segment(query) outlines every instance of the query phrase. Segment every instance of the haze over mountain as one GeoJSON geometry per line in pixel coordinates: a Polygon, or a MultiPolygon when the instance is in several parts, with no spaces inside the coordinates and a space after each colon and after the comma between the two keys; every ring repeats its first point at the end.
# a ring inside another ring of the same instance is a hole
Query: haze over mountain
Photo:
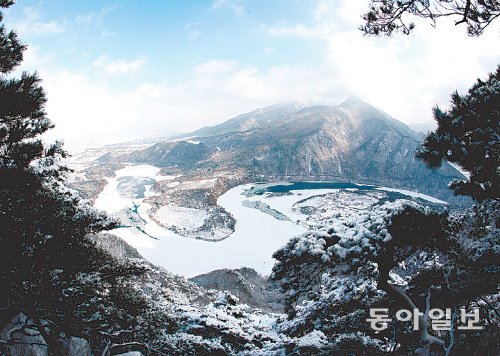
{"type": "MultiPolygon", "coordinates": [[[[244,170],[248,181],[309,180],[350,181],[416,190],[443,198],[451,198],[447,185],[451,179],[463,176],[448,163],[436,170],[430,170],[413,156],[422,139],[422,134],[414,132],[407,126],[357,97],[351,97],[338,106],[304,106],[297,103],[289,103],[272,106],[238,116],[219,125],[208,127],[183,135],[172,141],[156,143],[150,147],[122,156],[121,160],[137,163],[145,163],[163,167],[175,167],[182,170],[204,170],[208,172],[223,170],[244,170]]],[[[110,160],[109,156],[101,160],[110,160]]]]}
{"type": "Polygon", "coordinates": [[[437,127],[437,123],[434,121],[426,121],[422,122],[409,124],[408,125],[412,130],[425,134],[430,131],[434,131],[437,127]]]}
{"type": "Polygon", "coordinates": [[[248,113],[239,115],[220,124],[213,126],[206,126],[190,133],[175,136],[174,138],[182,138],[219,135],[224,133],[246,131],[270,124],[272,122],[276,122],[287,118],[306,106],[306,104],[293,101],[293,102],[282,103],[262,108],[257,109],[248,113]]]}

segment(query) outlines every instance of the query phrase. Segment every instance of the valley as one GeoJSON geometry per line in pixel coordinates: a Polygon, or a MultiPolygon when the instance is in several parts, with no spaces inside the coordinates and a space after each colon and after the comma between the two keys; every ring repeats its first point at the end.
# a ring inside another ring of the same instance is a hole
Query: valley
{"type": "Polygon", "coordinates": [[[95,199],[94,206],[120,219],[120,227],[111,231],[137,250],[147,260],[172,272],[189,278],[220,269],[238,269],[244,267],[250,268],[265,276],[269,275],[274,264],[273,253],[286,243],[289,239],[310,229],[317,230],[343,225],[358,218],[376,205],[403,199],[415,199],[438,208],[445,206],[445,202],[431,197],[407,191],[401,192],[388,188],[345,183],[310,182],[288,183],[250,183],[238,185],[228,190],[217,190],[217,181],[238,182],[235,177],[219,177],[201,180],[188,180],[180,175],[161,175],[161,168],[148,165],[130,165],[115,171],[114,178],[105,178],[107,183],[95,199]],[[209,203],[210,199],[200,199],[193,205],[193,196],[212,197],[216,204],[209,203]]]}
{"type": "Polygon", "coordinates": [[[250,268],[265,276],[269,275],[274,264],[273,253],[295,236],[310,230],[323,230],[347,225],[378,205],[399,200],[415,200],[439,210],[452,208],[458,200],[450,195],[446,186],[450,178],[461,174],[452,167],[446,166],[437,171],[429,171],[413,158],[413,150],[418,144],[419,136],[406,126],[358,98],[350,98],[337,107],[306,107],[293,103],[272,106],[241,115],[219,125],[169,139],[143,140],[91,149],[74,156],[68,163],[75,171],[69,184],[97,207],[120,220],[119,227],[111,232],[137,249],[144,258],[172,272],[189,278],[221,269],[250,268]]]}
{"type": "Polygon", "coordinates": [[[192,1],[83,1],[1,0],[0,11],[0,356],[149,356],[422,355],[500,355],[500,283],[498,262],[500,258],[500,64],[496,66],[500,1],[252,1],[230,0],[192,1]]]}
{"type": "MultiPolygon", "coordinates": [[[[319,351],[329,345],[328,336],[346,333],[379,348],[383,344],[371,335],[365,323],[350,325],[350,319],[338,313],[331,318],[330,308],[354,301],[363,305],[356,320],[366,320],[367,296],[379,298],[376,264],[371,262],[388,255],[395,235],[404,244],[403,252],[422,237],[430,241],[427,224],[439,224],[448,213],[460,215],[465,199],[453,196],[447,186],[451,179],[464,176],[449,163],[436,170],[428,170],[413,156],[422,137],[403,124],[356,98],[351,98],[337,107],[303,107],[289,104],[261,109],[236,117],[216,126],[170,138],[122,143],[89,150],[66,162],[75,169],[68,184],[98,208],[119,221],[118,226],[104,234],[92,236],[93,241],[118,259],[147,268],[146,279],[136,285],[148,296],[154,295],[162,316],[167,314],[179,322],[177,331],[161,340],[160,345],[177,345],[188,340],[203,343],[202,349],[219,346],[211,341],[219,336],[224,344],[271,354],[276,350],[319,351]],[[409,231],[392,230],[394,220],[415,219],[409,231]]],[[[386,280],[399,287],[409,285],[412,273],[422,267],[435,264],[437,260],[426,252],[411,256],[391,271],[386,280]]]]}

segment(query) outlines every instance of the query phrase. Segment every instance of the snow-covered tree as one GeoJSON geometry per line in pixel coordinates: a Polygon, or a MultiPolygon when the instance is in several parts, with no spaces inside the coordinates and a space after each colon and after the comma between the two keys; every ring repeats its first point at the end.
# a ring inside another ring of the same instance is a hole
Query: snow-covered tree
{"type": "Polygon", "coordinates": [[[274,254],[278,261],[273,270],[272,278],[280,285],[286,295],[289,320],[282,325],[285,333],[296,337],[320,330],[329,342],[321,349],[341,354],[381,354],[392,352],[399,354],[419,353],[424,355],[437,354],[486,354],[495,350],[498,333],[498,281],[496,262],[500,253],[497,242],[499,230],[495,223],[499,220],[498,204],[473,210],[460,216],[452,217],[444,213],[436,213],[413,202],[398,201],[377,206],[356,220],[348,220],[323,232],[310,232],[292,239],[288,244],[274,254]],[[449,309],[452,316],[450,330],[432,330],[429,313],[432,308],[449,309]],[[470,311],[479,310],[482,317],[482,330],[460,330],[459,309],[470,311]],[[387,308],[391,319],[384,330],[374,330],[368,322],[370,308],[387,308]],[[401,309],[411,310],[418,309],[423,315],[411,321],[397,321],[395,315],[401,309]]]}
{"type": "MultiPolygon", "coordinates": [[[[132,277],[141,273],[141,268],[128,264],[119,263],[89,240],[88,234],[111,228],[117,223],[104,214],[93,209],[74,192],[64,186],[64,176],[68,169],[58,163],[66,155],[60,142],[48,146],[42,142],[41,135],[53,126],[44,109],[46,97],[37,74],[22,73],[19,78],[12,77],[12,71],[21,63],[25,47],[18,39],[15,31],[8,31],[0,23],[0,286],[0,352],[16,354],[17,346],[38,335],[39,346],[50,354],[61,354],[61,349],[67,346],[70,336],[88,339],[97,350],[110,340],[117,344],[126,339],[137,322],[134,318],[144,306],[144,301],[136,292],[130,282],[132,277]],[[16,315],[21,324],[11,322],[16,315]]],[[[15,1],[0,0],[0,8],[10,7],[15,1]]]]}

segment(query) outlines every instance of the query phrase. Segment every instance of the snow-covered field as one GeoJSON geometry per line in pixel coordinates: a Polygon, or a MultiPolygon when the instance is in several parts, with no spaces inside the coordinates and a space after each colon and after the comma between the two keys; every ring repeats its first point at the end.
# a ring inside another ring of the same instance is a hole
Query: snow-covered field
{"type": "MultiPolygon", "coordinates": [[[[314,189],[290,191],[286,194],[268,194],[248,196],[245,192],[256,184],[248,184],[235,187],[219,197],[218,204],[234,216],[236,223],[235,232],[224,240],[216,242],[184,237],[162,227],[150,218],[147,213],[151,206],[143,202],[144,198],[133,199],[120,195],[118,188],[119,178],[127,176],[145,178],[151,178],[156,181],[176,178],[157,175],[160,169],[152,166],[143,165],[127,167],[116,172],[116,177],[111,179],[96,200],[95,206],[110,213],[137,206],[137,212],[145,222],[143,231],[134,227],[114,229],[114,233],[136,248],[150,262],[159,265],[176,274],[191,277],[218,269],[249,267],[264,275],[269,275],[274,264],[273,253],[281,247],[292,237],[304,232],[309,228],[318,228],[337,219],[355,218],[358,212],[365,210],[387,194],[382,190],[374,190],[360,194],[356,193],[356,189],[314,189]],[[278,219],[274,211],[278,212],[290,219],[278,219]],[[264,204],[248,204],[251,202],[260,202],[264,204]],[[269,209],[257,208],[268,205],[269,209]]],[[[198,209],[176,208],[165,206],[158,210],[159,218],[179,220],[186,226],[200,226],[204,218],[198,209]]],[[[146,186],[145,198],[153,194],[150,186],[146,186]]]]}
{"type": "Polygon", "coordinates": [[[161,206],[154,214],[154,217],[161,223],[165,226],[174,226],[181,229],[194,229],[202,226],[207,216],[206,211],[199,209],[189,208],[171,205],[161,206]]]}
{"type": "Polygon", "coordinates": [[[183,190],[205,189],[213,188],[217,179],[215,178],[211,178],[213,179],[203,179],[199,180],[187,181],[180,183],[178,189],[183,190]]]}
{"type": "Polygon", "coordinates": [[[336,190],[320,190],[294,191],[293,195],[280,196],[276,197],[271,194],[266,194],[260,198],[274,209],[276,209],[285,214],[294,222],[310,229],[321,229],[333,224],[337,221],[341,221],[354,220],[376,203],[381,199],[386,197],[386,194],[377,191],[361,192],[348,188],[336,190]]]}

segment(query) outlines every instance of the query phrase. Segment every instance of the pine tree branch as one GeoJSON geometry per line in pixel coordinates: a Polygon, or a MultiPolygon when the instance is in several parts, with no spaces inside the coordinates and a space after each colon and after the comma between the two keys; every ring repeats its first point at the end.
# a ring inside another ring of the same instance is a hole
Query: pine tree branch
{"type": "Polygon", "coordinates": [[[464,8],[463,16],[462,20],[459,21],[454,24],[457,25],[458,25],[462,23],[466,23],[468,19],[469,11],[470,13],[471,4],[471,0],[467,0],[466,3],[465,10],[464,8]]]}

